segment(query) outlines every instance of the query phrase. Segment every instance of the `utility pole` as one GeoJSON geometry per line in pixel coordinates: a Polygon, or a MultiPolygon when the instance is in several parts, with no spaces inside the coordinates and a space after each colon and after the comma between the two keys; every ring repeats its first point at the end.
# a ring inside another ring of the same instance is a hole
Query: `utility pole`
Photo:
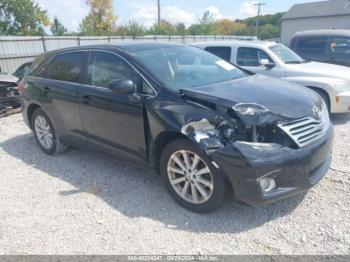
{"type": "Polygon", "coordinates": [[[261,7],[267,5],[264,3],[260,2],[255,4],[254,5],[258,7],[258,10],[256,24],[256,35],[258,38],[259,29],[260,15],[261,11],[261,7]]]}
{"type": "Polygon", "coordinates": [[[160,4],[160,0],[157,0],[158,8],[158,24],[160,24],[161,20],[161,15],[160,4]]]}

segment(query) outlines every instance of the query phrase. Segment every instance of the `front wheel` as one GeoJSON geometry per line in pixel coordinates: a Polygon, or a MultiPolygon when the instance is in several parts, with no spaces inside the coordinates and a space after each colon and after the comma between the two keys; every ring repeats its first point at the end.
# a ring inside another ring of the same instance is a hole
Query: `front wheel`
{"type": "Polygon", "coordinates": [[[163,151],[160,164],[161,171],[166,187],[174,199],[182,206],[194,212],[201,213],[208,213],[220,207],[224,200],[225,194],[225,181],[223,177],[210,162],[207,156],[199,150],[197,149],[196,145],[189,141],[183,139],[174,141],[167,145],[163,151]]]}

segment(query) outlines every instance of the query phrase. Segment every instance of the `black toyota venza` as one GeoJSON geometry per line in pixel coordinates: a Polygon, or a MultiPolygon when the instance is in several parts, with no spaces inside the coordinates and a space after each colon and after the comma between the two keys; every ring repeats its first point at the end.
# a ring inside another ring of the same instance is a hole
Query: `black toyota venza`
{"type": "Polygon", "coordinates": [[[33,131],[40,147],[46,154],[57,154],[69,146],[92,147],[146,163],[156,170],[164,180],[166,187],[175,200],[183,206],[195,212],[210,212],[222,204],[226,192],[232,191],[237,199],[253,206],[277,200],[308,189],[319,181],[326,173],[330,165],[333,132],[326,106],[321,97],[312,91],[291,83],[260,75],[253,75],[205,51],[185,45],[165,43],[124,43],[116,45],[78,47],[49,52],[38,57],[19,86],[23,96],[22,106],[24,119],[33,131]]]}

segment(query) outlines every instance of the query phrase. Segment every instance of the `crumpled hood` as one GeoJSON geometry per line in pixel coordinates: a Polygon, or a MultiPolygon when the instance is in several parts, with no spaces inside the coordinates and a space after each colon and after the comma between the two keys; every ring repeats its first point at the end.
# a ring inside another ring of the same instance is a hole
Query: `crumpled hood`
{"type": "Polygon", "coordinates": [[[0,73],[0,82],[7,82],[16,83],[18,80],[18,78],[14,76],[13,75],[0,73]]]}
{"type": "Polygon", "coordinates": [[[338,78],[350,81],[350,68],[345,66],[336,65],[324,63],[316,62],[306,62],[308,63],[298,64],[287,64],[286,67],[286,76],[288,77],[299,76],[304,76],[327,77],[338,78]]]}
{"type": "Polygon", "coordinates": [[[256,74],[255,75],[220,83],[189,89],[182,89],[181,92],[187,97],[189,97],[234,109],[239,117],[247,124],[260,124],[278,122],[291,120],[313,115],[313,106],[321,107],[322,101],[320,97],[314,92],[302,86],[279,79],[256,74]],[[248,118],[244,117],[244,114],[251,116],[248,118]],[[246,118],[246,122],[241,118],[246,118]]]}

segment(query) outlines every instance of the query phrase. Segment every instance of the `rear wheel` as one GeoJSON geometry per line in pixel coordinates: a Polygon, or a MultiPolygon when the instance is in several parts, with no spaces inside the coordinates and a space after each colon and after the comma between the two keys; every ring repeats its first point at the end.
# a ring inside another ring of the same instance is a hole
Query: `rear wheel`
{"type": "Polygon", "coordinates": [[[225,183],[224,179],[211,164],[207,156],[197,149],[195,145],[191,142],[186,140],[176,140],[167,145],[162,154],[161,159],[161,171],[166,187],[174,199],[182,206],[194,212],[201,213],[205,213],[210,212],[220,207],[224,200],[225,192],[225,183]]]}
{"type": "Polygon", "coordinates": [[[51,121],[45,112],[41,108],[37,108],[33,113],[31,120],[31,125],[33,129],[34,134],[39,145],[42,150],[47,154],[52,155],[57,154],[65,150],[66,146],[62,144],[57,136],[53,125],[51,121]]]}

